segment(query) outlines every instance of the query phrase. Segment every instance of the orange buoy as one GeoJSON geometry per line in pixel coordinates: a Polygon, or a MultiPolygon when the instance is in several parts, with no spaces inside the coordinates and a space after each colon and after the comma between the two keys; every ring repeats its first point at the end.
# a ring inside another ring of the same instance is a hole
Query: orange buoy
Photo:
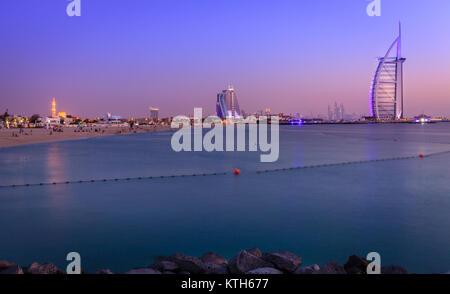
{"type": "Polygon", "coordinates": [[[240,174],[240,170],[236,168],[235,170],[234,168],[234,173],[235,175],[239,175],[240,174]]]}
{"type": "Polygon", "coordinates": [[[419,154],[420,159],[421,158],[424,158],[424,154],[419,154]]]}

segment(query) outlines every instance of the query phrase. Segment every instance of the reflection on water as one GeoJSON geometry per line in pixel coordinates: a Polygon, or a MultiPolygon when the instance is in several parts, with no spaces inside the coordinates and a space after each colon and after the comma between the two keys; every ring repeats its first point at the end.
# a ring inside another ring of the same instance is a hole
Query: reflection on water
{"type": "Polygon", "coordinates": [[[0,231],[7,237],[0,242],[1,259],[8,259],[26,265],[34,261],[52,261],[64,269],[66,254],[71,251],[80,252],[86,272],[107,268],[120,272],[139,266],[148,266],[154,256],[180,252],[197,256],[212,250],[229,258],[240,249],[258,246],[263,250],[288,250],[302,256],[305,264],[326,262],[333,260],[343,263],[350,254],[364,255],[373,250],[381,254],[383,264],[399,264],[414,272],[445,272],[449,270],[450,224],[450,192],[448,166],[450,154],[399,161],[388,161],[257,174],[255,170],[304,165],[406,156],[450,150],[449,128],[447,124],[436,124],[432,126],[406,125],[376,125],[281,127],[279,161],[272,164],[259,163],[259,154],[252,152],[211,153],[173,152],[170,147],[170,132],[98,138],[2,149],[0,156],[0,184],[54,182],[70,180],[230,171],[239,167],[243,173],[238,177],[231,175],[126,181],[10,188],[0,190],[0,231]]]}
{"type": "Polygon", "coordinates": [[[47,167],[42,171],[46,173],[50,183],[56,182],[60,182],[66,178],[65,171],[71,167],[66,164],[67,159],[63,157],[60,150],[62,146],[58,145],[50,145],[46,153],[45,163],[47,167]]]}

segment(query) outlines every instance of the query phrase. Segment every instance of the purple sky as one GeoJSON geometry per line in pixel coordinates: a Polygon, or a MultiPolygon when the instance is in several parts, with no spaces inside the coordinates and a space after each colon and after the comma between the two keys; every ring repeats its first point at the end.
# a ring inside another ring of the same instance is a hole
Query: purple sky
{"type": "Polygon", "coordinates": [[[398,20],[403,22],[403,55],[408,59],[404,65],[405,109],[407,117],[422,113],[450,116],[450,0],[382,0],[382,17],[369,17],[366,13],[367,0],[268,1],[264,0],[230,0],[226,1],[204,0],[82,0],[82,16],[70,18],[65,13],[68,0],[2,0],[0,12],[0,113],[7,108],[14,114],[49,114],[52,96],[56,97],[58,109],[77,116],[102,116],[107,112],[127,117],[146,117],[150,106],[160,107],[162,116],[192,113],[194,107],[204,107],[206,114],[214,113],[216,93],[233,83],[236,90],[241,108],[248,112],[271,108],[272,112],[300,113],[306,116],[326,113],[328,104],[344,102],[347,113],[369,113],[368,95],[370,84],[376,65],[376,56],[383,55],[396,36],[398,20]]]}

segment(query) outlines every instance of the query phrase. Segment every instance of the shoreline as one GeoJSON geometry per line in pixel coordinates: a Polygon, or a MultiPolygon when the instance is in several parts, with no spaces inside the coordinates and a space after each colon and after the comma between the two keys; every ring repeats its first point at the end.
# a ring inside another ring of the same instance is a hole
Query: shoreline
{"type": "Polygon", "coordinates": [[[146,125],[142,126],[136,126],[132,128],[121,126],[97,126],[85,127],[78,129],[75,127],[61,127],[61,132],[51,130],[42,128],[24,128],[22,133],[20,133],[20,129],[16,128],[12,129],[0,129],[0,149],[44,143],[59,142],[85,139],[99,137],[124,135],[172,130],[171,126],[150,126],[146,125]]]}
{"type": "MultiPolygon", "coordinates": [[[[163,256],[158,258],[156,262],[146,267],[136,268],[131,269],[121,274],[176,274],[180,275],[201,274],[227,275],[232,274],[237,275],[248,274],[252,275],[259,274],[267,275],[268,274],[368,274],[367,270],[374,270],[369,261],[356,255],[351,255],[343,266],[333,260],[322,266],[315,264],[304,266],[302,258],[290,252],[282,251],[262,253],[259,248],[250,248],[252,249],[238,251],[237,255],[228,260],[213,252],[207,252],[200,257],[186,256],[180,253],[176,253],[170,256],[163,256]]],[[[41,264],[34,262],[28,266],[21,267],[12,262],[4,260],[0,260],[0,274],[66,274],[66,271],[59,269],[53,264],[48,262],[41,264]]],[[[408,271],[403,267],[395,265],[381,266],[378,273],[385,274],[408,274],[408,271]]],[[[99,269],[94,274],[115,274],[109,269],[99,269]]],[[[84,272],[81,264],[80,274],[92,274],[84,272]]]]}

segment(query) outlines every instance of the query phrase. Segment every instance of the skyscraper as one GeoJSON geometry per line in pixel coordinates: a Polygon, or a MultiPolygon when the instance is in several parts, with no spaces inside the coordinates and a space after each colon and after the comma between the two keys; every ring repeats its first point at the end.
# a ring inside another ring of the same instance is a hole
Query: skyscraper
{"type": "Polygon", "coordinates": [[[150,118],[154,120],[158,120],[159,114],[159,109],[154,107],[151,107],[150,110],[150,118]]]}
{"type": "Polygon", "coordinates": [[[328,120],[331,121],[333,120],[333,113],[332,113],[330,105],[328,105],[328,120]]]}
{"type": "Polygon", "coordinates": [[[52,110],[51,108],[52,117],[55,118],[56,116],[56,104],[55,99],[53,96],[52,103],[52,110]]]}
{"type": "Polygon", "coordinates": [[[372,83],[370,93],[370,104],[371,116],[379,120],[391,120],[403,118],[403,64],[406,59],[401,57],[401,27],[399,23],[399,35],[389,48],[384,57],[377,58],[379,62],[372,83]],[[392,49],[397,45],[396,56],[390,56],[392,49]]]}
{"type": "Polygon", "coordinates": [[[217,94],[216,110],[217,116],[222,119],[233,118],[237,118],[241,117],[241,114],[238,102],[233,86],[229,86],[227,90],[223,90],[222,92],[217,94]]]}
{"type": "Polygon", "coordinates": [[[340,113],[340,109],[337,103],[338,102],[335,102],[334,107],[334,120],[336,120],[336,121],[341,119],[340,113]]]}

